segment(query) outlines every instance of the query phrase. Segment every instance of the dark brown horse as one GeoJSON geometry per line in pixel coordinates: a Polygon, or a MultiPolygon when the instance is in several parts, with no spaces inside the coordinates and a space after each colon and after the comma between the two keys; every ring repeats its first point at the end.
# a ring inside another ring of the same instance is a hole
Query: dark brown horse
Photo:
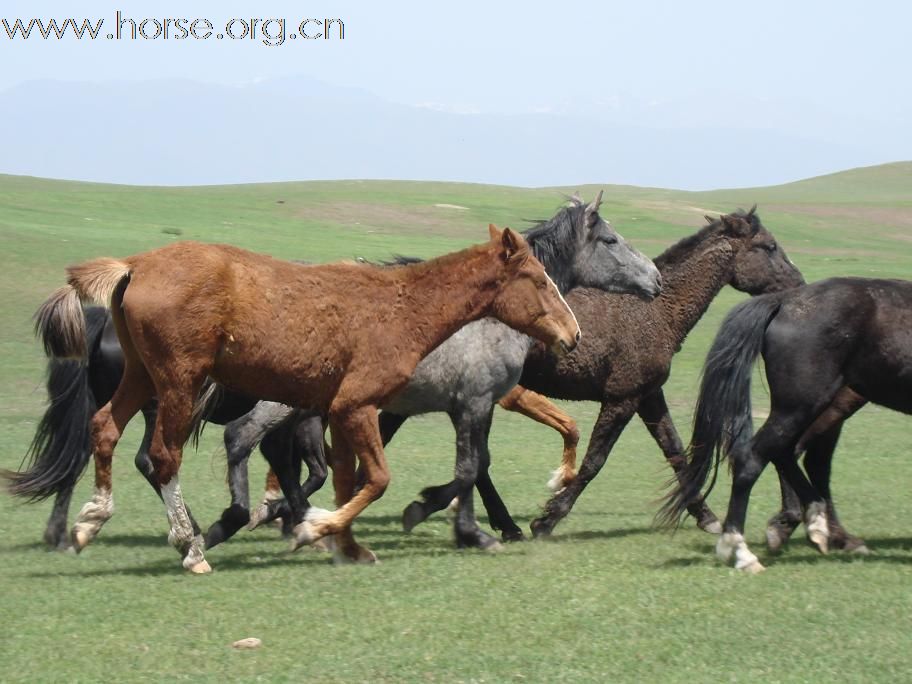
{"type": "MultiPolygon", "coordinates": [[[[805,282],[753,209],[712,220],[702,230],[678,242],[654,260],[662,275],[663,291],[652,301],[583,288],[574,289],[566,296],[585,334],[576,352],[559,359],[537,344],[526,359],[520,387],[502,400],[502,405],[558,428],[565,437],[565,463],[554,484],[560,490],[547,502],[543,515],[531,523],[534,536],[549,534],[560,519],[566,516],[583,490],[601,469],[618,437],[634,414],[638,414],[675,470],[680,469],[683,447],[671,419],[662,388],[668,377],[674,355],[715,296],[727,284],[751,294],[784,290],[805,282]],[[601,409],[591,435],[589,446],[578,474],[574,474],[571,459],[575,457],[575,426],[566,415],[543,398],[523,393],[528,389],[548,397],[601,403],[601,409]]],[[[519,531],[486,472],[479,474],[477,486],[494,528],[503,530],[504,538],[516,538],[519,531]]],[[[701,500],[688,506],[702,528],[714,531],[720,527],[716,517],[701,500]]],[[[424,490],[429,499],[441,488],[434,487],[424,490]]],[[[450,502],[442,499],[434,502],[439,510],[450,502]]]]}
{"type": "Polygon", "coordinates": [[[834,514],[829,489],[829,462],[843,422],[868,401],[912,415],[912,281],[836,277],[787,292],[756,298],[733,309],[723,323],[707,357],[686,468],[663,510],[663,521],[674,524],[690,501],[698,497],[711,469],[727,456],[731,459],[733,480],[728,512],[716,549],[719,558],[746,572],[760,572],[763,567],[744,541],[743,532],[750,491],[767,463],[772,462],[798,497],[809,539],[826,553],[835,530],[839,547],[849,546],[847,536],[834,514]],[[771,401],[770,415],[755,435],[751,431],[750,381],[753,364],[762,351],[771,401]],[[796,461],[806,448],[816,461],[808,469],[810,483],[796,461]]]}
{"type": "Polygon", "coordinates": [[[333,533],[342,556],[355,561],[374,561],[376,556],[356,543],[351,533],[351,521],[385,490],[390,478],[377,423],[377,407],[405,385],[419,361],[465,323],[490,315],[556,348],[573,349],[581,336],[575,317],[520,235],[490,226],[490,242],[417,265],[390,270],[363,264],[297,265],[221,244],[179,243],[124,259],[98,259],[69,269],[68,285],[52,294],[36,315],[44,339],[57,339],[52,350],[59,357],[85,354],[81,299],[108,301],[125,359],[123,378],[113,398],[91,420],[96,473],[95,496],[81,511],[74,528],[74,547],[83,548],[112,514],[111,469],[113,450],[127,423],[154,395],[158,397],[158,413],[149,453],[171,525],[169,540],[181,552],[184,567],[196,573],[211,570],[203,555],[203,539],[190,520],[177,479],[184,445],[189,435],[194,403],[207,376],[243,394],[319,411],[328,417],[334,445],[334,483],[338,510],[322,518],[301,520],[297,535],[315,540],[333,533]],[[365,475],[363,486],[354,493],[354,470],[356,453],[365,475]]]}

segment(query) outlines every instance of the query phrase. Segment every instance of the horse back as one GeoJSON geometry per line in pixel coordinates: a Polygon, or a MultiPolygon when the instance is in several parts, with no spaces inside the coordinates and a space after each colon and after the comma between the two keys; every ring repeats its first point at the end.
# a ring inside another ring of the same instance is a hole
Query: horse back
{"type": "Polygon", "coordinates": [[[195,243],[178,243],[130,258],[131,278],[123,299],[124,316],[133,339],[147,363],[161,355],[195,359],[213,378],[226,386],[249,395],[300,406],[322,407],[335,392],[361,338],[369,340],[377,325],[378,309],[365,304],[368,296],[378,304],[384,293],[382,271],[354,264],[298,265],[230,246],[195,243]]]}
{"type": "Polygon", "coordinates": [[[900,280],[856,278],[833,278],[799,288],[788,296],[766,332],[763,352],[772,391],[779,377],[783,384],[796,388],[803,385],[809,392],[816,386],[823,392],[837,385],[847,385],[872,402],[906,412],[912,411],[912,283],[900,280]]]}

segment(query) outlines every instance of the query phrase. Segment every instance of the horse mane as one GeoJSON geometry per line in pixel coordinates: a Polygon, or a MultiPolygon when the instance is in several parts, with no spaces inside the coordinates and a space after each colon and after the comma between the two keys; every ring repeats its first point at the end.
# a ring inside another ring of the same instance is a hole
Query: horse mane
{"type": "MultiPolygon", "coordinates": [[[[659,270],[679,264],[686,259],[688,255],[692,253],[694,248],[722,227],[721,217],[711,221],[697,232],[683,238],[668,248],[657,257],[652,260],[659,270]]],[[[755,232],[762,226],[759,216],[756,213],[756,204],[748,211],[739,209],[729,215],[747,220],[755,232]]]]}
{"type": "Polygon", "coordinates": [[[423,258],[394,254],[390,260],[384,260],[377,262],[373,262],[366,260],[363,262],[370,265],[382,267],[391,267],[406,266],[425,262],[423,258]]]}
{"type": "Polygon", "coordinates": [[[523,231],[522,234],[530,246],[535,256],[544,266],[561,291],[567,290],[566,284],[559,281],[561,274],[554,268],[555,264],[567,261],[568,252],[575,251],[575,241],[571,238],[575,232],[575,227],[580,213],[585,211],[586,204],[577,197],[567,197],[570,206],[563,206],[551,219],[534,221],[535,225],[523,231]]]}
{"type": "MultiPolygon", "coordinates": [[[[531,221],[536,224],[521,232],[528,243],[535,257],[544,265],[545,269],[561,291],[567,290],[566,283],[560,282],[560,274],[553,264],[567,261],[568,252],[575,250],[573,236],[578,215],[585,210],[586,204],[577,197],[567,197],[570,206],[563,206],[551,219],[531,221]]],[[[376,262],[359,258],[359,261],[369,265],[386,268],[412,265],[422,263],[424,259],[396,254],[389,259],[376,262]]]]}

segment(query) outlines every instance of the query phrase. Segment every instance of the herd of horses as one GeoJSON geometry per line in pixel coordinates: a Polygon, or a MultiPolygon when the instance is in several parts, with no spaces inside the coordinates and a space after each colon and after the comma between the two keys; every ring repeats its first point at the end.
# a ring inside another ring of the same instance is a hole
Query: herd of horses
{"type": "Polygon", "coordinates": [[[211,570],[204,553],[242,529],[280,518],[294,545],[323,544],[338,561],[369,562],[377,558],[352,535],[352,521],[386,489],[390,476],[383,449],[410,416],[431,412],[447,412],[456,433],[456,466],[451,482],[426,488],[402,513],[405,531],[453,503],[455,545],[494,550],[502,543],[475,521],[474,489],[504,542],[525,538],[491,479],[488,439],[495,404],[559,430],[564,440],[563,461],[549,483],[554,493],[530,528],[534,537],[549,535],[600,470],[630,418],[639,415],[674,471],[672,487],[657,518],[673,527],[689,512],[701,529],[719,535],[716,553],[747,573],[764,569],[743,538],[749,491],[770,461],[780,477],[783,507],[767,524],[767,545],[777,551],[802,521],[816,547],[866,552],[865,543],[842,528],[833,504],[829,483],[831,459],[844,421],[868,401],[912,413],[912,282],[841,277],[808,284],[753,209],[719,216],[651,261],[628,244],[600,214],[601,193],[590,204],[574,196],[551,218],[522,233],[490,226],[488,242],[428,261],[404,258],[381,264],[352,262],[318,265],[284,261],[224,245],[181,242],[124,259],[101,258],[68,268],[67,284],[50,295],[36,314],[36,331],[47,351],[49,406],[37,429],[24,470],[7,474],[11,493],[33,500],[57,497],[44,536],[49,547],[83,549],[113,514],[112,456],[125,425],[141,411],[146,431],[134,463],[167,508],[170,541],[193,574],[211,570]],[[719,291],[728,285],[753,296],[726,317],[708,354],[689,447],[678,437],[662,390],[674,355],[719,291]],[[204,533],[187,507],[178,480],[184,446],[207,423],[224,424],[231,503],[204,533]],[[601,408],[580,466],[576,468],[577,424],[548,399],[600,402],[601,408]],[[771,397],[771,415],[754,435],[750,402],[751,368],[762,353],[771,397]],[[721,460],[731,461],[733,481],[727,516],[721,524],[705,502],[721,460]],[[271,468],[264,500],[251,511],[246,461],[258,443],[271,468]],[[94,456],[95,492],[66,531],[73,488],[89,464],[94,456]],[[311,506],[308,498],[325,483],[331,469],[337,509],[331,512],[311,506]]]}

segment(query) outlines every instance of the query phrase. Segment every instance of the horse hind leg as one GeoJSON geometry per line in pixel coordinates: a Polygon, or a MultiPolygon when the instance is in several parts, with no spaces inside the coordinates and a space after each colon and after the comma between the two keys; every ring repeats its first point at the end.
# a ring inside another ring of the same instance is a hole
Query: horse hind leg
{"type": "MultiPolygon", "coordinates": [[[[839,438],[843,422],[865,405],[868,401],[849,387],[845,386],[838,390],[830,402],[801,436],[796,444],[794,451],[796,458],[806,451],[804,464],[812,485],[825,501],[825,514],[818,510],[819,506],[804,515],[815,528],[808,532],[812,542],[825,552],[828,546],[866,553],[867,549],[863,541],[848,534],[839,522],[829,491],[830,468],[832,455],[839,438]],[[823,535],[821,519],[827,522],[827,534],[823,535]]],[[[802,520],[801,503],[797,494],[792,488],[777,465],[780,475],[780,483],[782,494],[782,509],[769,520],[767,528],[767,544],[771,551],[778,552],[802,520]]]]}
{"type": "Polygon", "coordinates": [[[162,382],[157,382],[159,399],[158,413],[149,453],[165,507],[170,527],[168,541],[181,554],[183,567],[195,574],[209,573],[211,569],[204,556],[205,541],[189,512],[185,504],[179,480],[179,473],[182,457],[182,448],[190,433],[194,400],[206,374],[202,371],[190,387],[183,387],[179,384],[166,385],[162,382]]]}
{"type": "Polygon", "coordinates": [[[765,467],[767,460],[757,454],[752,441],[748,443],[742,443],[734,446],[728,456],[732,467],[732,486],[727,515],[723,525],[723,530],[717,542],[715,552],[720,561],[727,564],[733,561],[736,569],[752,574],[762,572],[765,568],[750,550],[743,536],[743,532],[750,492],[765,467]]]}
{"type": "Polygon", "coordinates": [[[782,473],[777,466],[777,472],[779,479],[781,495],[781,509],[767,521],[766,536],[767,548],[772,553],[779,553],[802,521],[801,503],[796,493],[782,473]]]}
{"type": "Polygon", "coordinates": [[[841,423],[826,433],[814,439],[808,444],[804,464],[811,482],[823,497],[826,502],[826,515],[829,527],[829,547],[861,555],[868,555],[870,551],[863,539],[849,533],[843,526],[837,514],[830,489],[830,479],[832,459],[841,430],[841,423]]]}
{"type": "Polygon", "coordinates": [[[67,528],[67,518],[75,484],[57,493],[46,527],[43,539],[48,548],[64,551],[72,549],[67,528]]]}
{"type": "Polygon", "coordinates": [[[113,452],[127,424],[154,395],[154,386],[144,366],[126,353],[124,373],[119,386],[111,400],[96,413],[91,422],[91,429],[95,470],[95,486],[92,499],[82,507],[72,527],[71,538],[73,549],[78,553],[93,540],[103,526],[112,516],[114,512],[111,475],[113,452]]]}

